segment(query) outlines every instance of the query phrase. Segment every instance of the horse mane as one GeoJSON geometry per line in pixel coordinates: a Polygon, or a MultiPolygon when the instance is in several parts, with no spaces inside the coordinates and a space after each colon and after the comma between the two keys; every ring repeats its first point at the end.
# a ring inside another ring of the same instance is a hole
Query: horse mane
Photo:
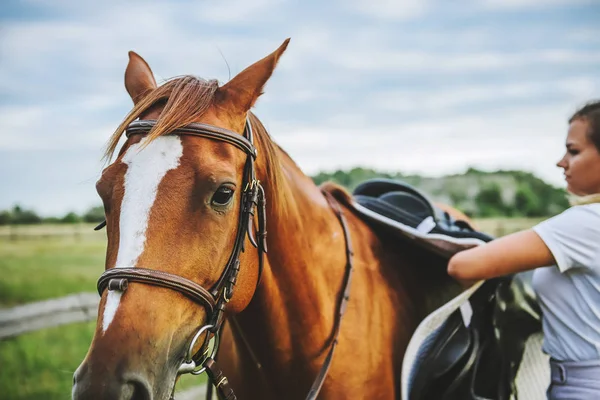
{"type": "MultiPolygon", "coordinates": [[[[141,116],[154,106],[163,103],[164,107],[154,126],[147,135],[145,146],[158,137],[166,135],[175,130],[198,120],[209,108],[213,104],[219,85],[217,80],[207,80],[189,75],[168,79],[164,84],[146,93],[127,115],[114,132],[108,142],[104,155],[106,162],[112,158],[119,142],[128,125],[141,116]]],[[[274,142],[261,122],[254,114],[249,113],[255,140],[259,153],[266,161],[265,169],[267,178],[274,188],[278,188],[275,192],[280,198],[274,205],[284,204],[282,197],[287,191],[281,190],[286,181],[283,176],[278,151],[282,151],[274,142]]]]}
{"type": "Polygon", "coordinates": [[[338,184],[331,181],[323,182],[319,187],[322,191],[328,192],[330,194],[339,202],[343,205],[349,208],[352,208],[352,196],[347,189],[338,184]]]}
{"type": "Polygon", "coordinates": [[[250,121],[252,128],[258,151],[264,158],[265,162],[264,170],[269,181],[269,185],[265,186],[263,181],[263,186],[265,190],[269,190],[268,186],[274,189],[269,192],[270,203],[269,205],[277,215],[285,216],[287,212],[284,206],[291,200],[288,195],[289,191],[288,182],[285,178],[284,173],[282,168],[283,162],[281,154],[287,155],[287,153],[276,144],[273,140],[260,120],[253,113],[249,112],[250,121]]]}

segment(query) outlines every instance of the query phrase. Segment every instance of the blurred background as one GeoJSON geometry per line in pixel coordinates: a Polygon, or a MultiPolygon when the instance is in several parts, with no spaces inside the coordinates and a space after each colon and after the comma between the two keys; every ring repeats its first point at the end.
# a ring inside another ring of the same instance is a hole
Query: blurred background
{"type": "MultiPolygon", "coordinates": [[[[473,216],[481,229],[498,236],[525,227],[567,208],[561,172],[555,165],[563,153],[568,118],[581,104],[600,95],[600,0],[375,0],[289,1],[282,0],[106,1],[99,3],[71,1],[5,0],[0,8],[0,399],[62,399],[70,397],[72,373],[86,353],[95,326],[95,298],[78,293],[93,293],[104,264],[105,234],[91,229],[104,215],[94,185],[103,167],[101,157],[107,139],[132,106],[122,81],[130,49],[147,59],[159,83],[176,75],[191,74],[224,82],[249,65],[276,49],[287,36],[292,39],[255,110],[273,137],[317,183],[332,179],[352,189],[359,181],[376,176],[403,178],[435,199],[449,203],[473,216]],[[38,302],[53,299],[43,307],[54,311],[43,324],[38,302]]],[[[182,390],[199,382],[184,380],[182,390]]]]}

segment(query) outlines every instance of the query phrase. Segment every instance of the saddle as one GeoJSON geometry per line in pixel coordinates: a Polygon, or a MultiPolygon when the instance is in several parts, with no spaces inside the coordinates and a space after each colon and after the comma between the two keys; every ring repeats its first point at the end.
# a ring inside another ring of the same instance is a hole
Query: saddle
{"type": "Polygon", "coordinates": [[[476,231],[467,221],[455,220],[445,211],[434,205],[430,199],[415,188],[402,181],[385,179],[373,179],[362,183],[356,187],[353,193],[355,211],[368,221],[404,239],[409,239],[417,245],[425,248],[447,258],[459,251],[490,241],[493,237],[482,232],[476,231]]]}
{"type": "MultiPolygon", "coordinates": [[[[535,300],[535,294],[531,287],[531,272],[481,282],[465,291],[426,317],[413,336],[403,360],[402,383],[402,399],[407,400],[508,400],[517,395],[515,381],[523,355],[527,339],[533,334],[541,330],[541,311],[535,300]]],[[[456,252],[493,240],[492,236],[477,231],[465,221],[455,220],[446,212],[435,206],[427,196],[405,182],[385,179],[374,179],[361,184],[354,190],[352,206],[356,212],[380,232],[397,236],[400,240],[407,240],[448,260],[456,252]]]]}

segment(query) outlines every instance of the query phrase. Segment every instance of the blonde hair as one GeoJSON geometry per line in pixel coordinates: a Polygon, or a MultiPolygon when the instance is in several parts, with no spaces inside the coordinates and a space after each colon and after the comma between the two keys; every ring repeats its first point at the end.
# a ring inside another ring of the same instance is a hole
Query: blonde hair
{"type": "Polygon", "coordinates": [[[568,199],[571,206],[591,204],[596,203],[600,203],[600,193],[594,193],[596,194],[592,194],[583,196],[579,196],[571,194],[569,194],[568,199]]]}

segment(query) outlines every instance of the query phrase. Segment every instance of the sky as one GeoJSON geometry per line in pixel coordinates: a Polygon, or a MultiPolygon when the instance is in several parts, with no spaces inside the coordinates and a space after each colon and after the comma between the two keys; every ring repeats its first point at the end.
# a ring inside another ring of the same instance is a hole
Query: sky
{"type": "Polygon", "coordinates": [[[288,36],[292,40],[254,110],[274,138],[308,174],[357,166],[435,176],[464,172],[469,166],[485,170],[518,169],[529,171],[556,186],[563,187],[562,172],[554,165],[562,155],[569,116],[587,101],[600,97],[600,0],[341,0],[319,1],[249,0],[143,1],[106,0],[101,2],[22,0],[4,0],[0,13],[0,210],[19,204],[47,216],[83,211],[100,203],[94,187],[103,167],[102,156],[106,141],[133,105],[122,84],[130,49],[147,59],[159,83],[173,76],[190,74],[224,83],[247,66],[275,50],[288,36]]]}

